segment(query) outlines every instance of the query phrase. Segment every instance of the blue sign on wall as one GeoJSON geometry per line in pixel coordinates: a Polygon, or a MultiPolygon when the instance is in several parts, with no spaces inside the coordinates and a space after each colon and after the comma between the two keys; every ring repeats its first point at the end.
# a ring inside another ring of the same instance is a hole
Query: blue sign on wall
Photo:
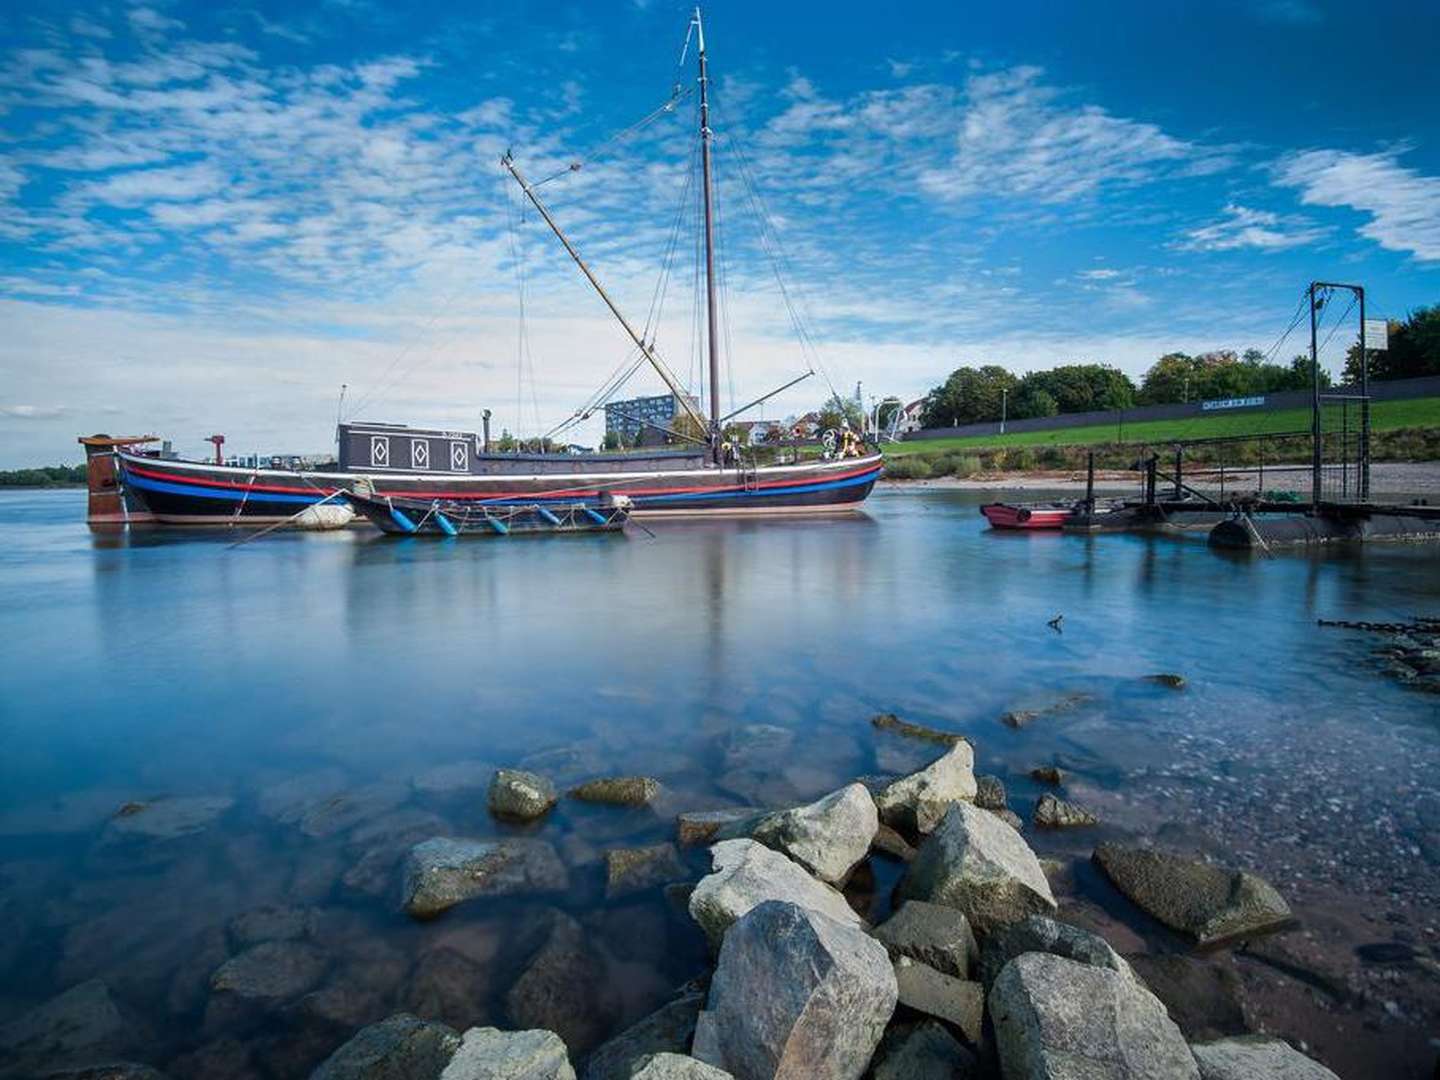
{"type": "Polygon", "coordinates": [[[1248,407],[1264,405],[1266,400],[1264,396],[1212,400],[1203,402],[1201,406],[1203,411],[1248,407]]]}

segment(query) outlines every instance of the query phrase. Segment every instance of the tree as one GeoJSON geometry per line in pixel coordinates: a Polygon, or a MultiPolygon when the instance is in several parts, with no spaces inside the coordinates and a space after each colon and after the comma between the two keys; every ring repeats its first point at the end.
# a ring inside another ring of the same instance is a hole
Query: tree
{"type": "Polygon", "coordinates": [[[834,394],[818,409],[818,426],[822,432],[829,429],[839,429],[846,423],[854,431],[860,431],[863,421],[863,412],[859,403],[852,399],[842,397],[838,394],[834,394]]]}
{"type": "Polygon", "coordinates": [[[607,451],[619,451],[622,447],[622,441],[619,432],[615,431],[607,431],[602,442],[602,448],[607,451]]]}
{"type": "MultiPolygon", "coordinates": [[[[1028,388],[1044,392],[1054,402],[1057,413],[1069,413],[1128,407],[1134,403],[1135,387],[1127,375],[1105,364],[1070,364],[1027,374],[1021,381],[1021,394],[1028,388]]],[[[1032,415],[1054,415],[1041,412],[1032,415]]]]}
{"type": "Polygon", "coordinates": [[[1196,364],[1194,358],[1182,352],[1173,352],[1160,357],[1143,376],[1137,400],[1142,405],[1173,403],[1188,400],[1189,385],[1196,372],[1196,364]]]}
{"type": "Polygon", "coordinates": [[[496,449],[500,452],[505,453],[514,452],[517,448],[517,441],[513,435],[506,429],[502,429],[501,433],[495,444],[496,449]]]}
{"type": "Polygon", "coordinates": [[[1056,415],[1060,411],[1057,402],[1050,392],[1040,386],[1022,380],[1021,387],[1014,400],[1010,402],[1009,415],[1016,419],[1042,418],[1056,415]]]}
{"type": "Polygon", "coordinates": [[[1015,395],[1021,382],[1013,373],[997,365],[986,365],[979,368],[963,367],[952,372],[943,385],[932,390],[927,397],[922,415],[922,426],[930,428],[1000,420],[1004,395],[1015,395]]]}
{"type": "MultiPolygon", "coordinates": [[[[1402,321],[1394,320],[1388,321],[1387,350],[1370,352],[1369,377],[1377,381],[1440,375],[1440,304],[1432,306],[1416,308],[1402,321]]],[[[1348,383],[1360,382],[1360,363],[1358,340],[1347,352],[1345,375],[1348,383]]]]}
{"type": "Polygon", "coordinates": [[[704,443],[706,439],[706,432],[699,422],[688,411],[680,410],[674,417],[668,427],[677,435],[665,435],[666,442],[704,443]]]}

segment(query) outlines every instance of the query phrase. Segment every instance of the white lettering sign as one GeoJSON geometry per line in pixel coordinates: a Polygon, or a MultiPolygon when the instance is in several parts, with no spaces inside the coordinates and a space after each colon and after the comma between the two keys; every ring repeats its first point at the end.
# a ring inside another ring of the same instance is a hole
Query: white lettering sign
{"type": "Polygon", "coordinates": [[[1258,406],[1264,404],[1267,399],[1263,396],[1213,400],[1202,402],[1201,406],[1204,411],[1258,406]]]}
{"type": "Polygon", "coordinates": [[[1367,351],[1383,351],[1388,349],[1388,321],[1381,319],[1377,320],[1365,319],[1364,328],[1367,351]]]}

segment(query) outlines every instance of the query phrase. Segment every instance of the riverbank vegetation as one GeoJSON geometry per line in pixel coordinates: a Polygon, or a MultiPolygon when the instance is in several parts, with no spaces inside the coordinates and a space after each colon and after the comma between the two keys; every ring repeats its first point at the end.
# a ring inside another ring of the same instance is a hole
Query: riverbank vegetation
{"type": "Polygon", "coordinates": [[[86,468],[84,464],[72,466],[54,466],[0,471],[0,488],[32,488],[67,487],[86,484],[87,480],[86,468]]]}

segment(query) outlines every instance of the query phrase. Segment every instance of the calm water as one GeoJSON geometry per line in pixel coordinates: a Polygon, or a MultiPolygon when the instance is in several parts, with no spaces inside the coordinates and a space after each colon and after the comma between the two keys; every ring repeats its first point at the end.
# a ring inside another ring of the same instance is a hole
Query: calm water
{"type": "Polygon", "coordinates": [[[880,709],[970,733],[982,768],[1008,779],[1014,808],[1029,815],[1029,766],[1058,759],[1071,766],[1116,829],[1152,830],[1166,821],[1229,838],[1237,858],[1300,890],[1364,839],[1366,866],[1331,882],[1360,896],[1396,887],[1428,896],[1440,850],[1438,698],[1409,691],[1381,676],[1365,635],[1317,628],[1316,618],[1386,619],[1440,612],[1440,565],[1435,547],[1373,547],[1353,557],[1238,559],[1209,552],[1201,539],[998,535],[985,531],[972,494],[879,492],[862,515],[828,521],[664,523],[622,537],[463,543],[398,542],[361,533],[273,536],[232,550],[227,538],[179,534],[97,538],[83,527],[83,492],[0,494],[0,1024],[72,985],[99,976],[147,1040],[148,1057],[184,1076],[250,1055],[231,1075],[302,1076],[356,1024],[407,1006],[461,1023],[506,1022],[505,991],[544,934],[550,903],[481,902],[421,928],[395,912],[394,861],[409,843],[436,832],[487,837],[499,831],[484,812],[484,768],[527,761],[565,783],[600,773],[645,772],[664,780],[669,793],[660,813],[562,806],[532,833],[556,843],[576,884],[556,905],[578,920],[607,988],[581,1044],[646,1011],[705,963],[699,935],[658,889],[607,902],[600,859],[606,847],[670,839],[673,810],[813,797],[856,775],[907,768],[925,752],[873,731],[866,720],[880,709]],[[308,997],[242,1016],[216,1006],[206,981],[237,945],[233,917],[266,905],[302,906],[326,973],[303,988],[308,997]],[[194,832],[170,840],[118,840],[112,816],[126,802],[193,796],[215,798],[194,832]],[[996,722],[1000,712],[1077,690],[1093,695],[1085,707],[1016,733],[996,722]],[[782,752],[750,752],[745,727],[783,728],[782,752]],[[338,818],[304,818],[307,801],[345,795],[338,818]],[[1157,671],[1186,675],[1183,694],[1136,681],[1157,671]],[[1359,805],[1366,813],[1340,837],[1322,826],[1359,805]]]}

